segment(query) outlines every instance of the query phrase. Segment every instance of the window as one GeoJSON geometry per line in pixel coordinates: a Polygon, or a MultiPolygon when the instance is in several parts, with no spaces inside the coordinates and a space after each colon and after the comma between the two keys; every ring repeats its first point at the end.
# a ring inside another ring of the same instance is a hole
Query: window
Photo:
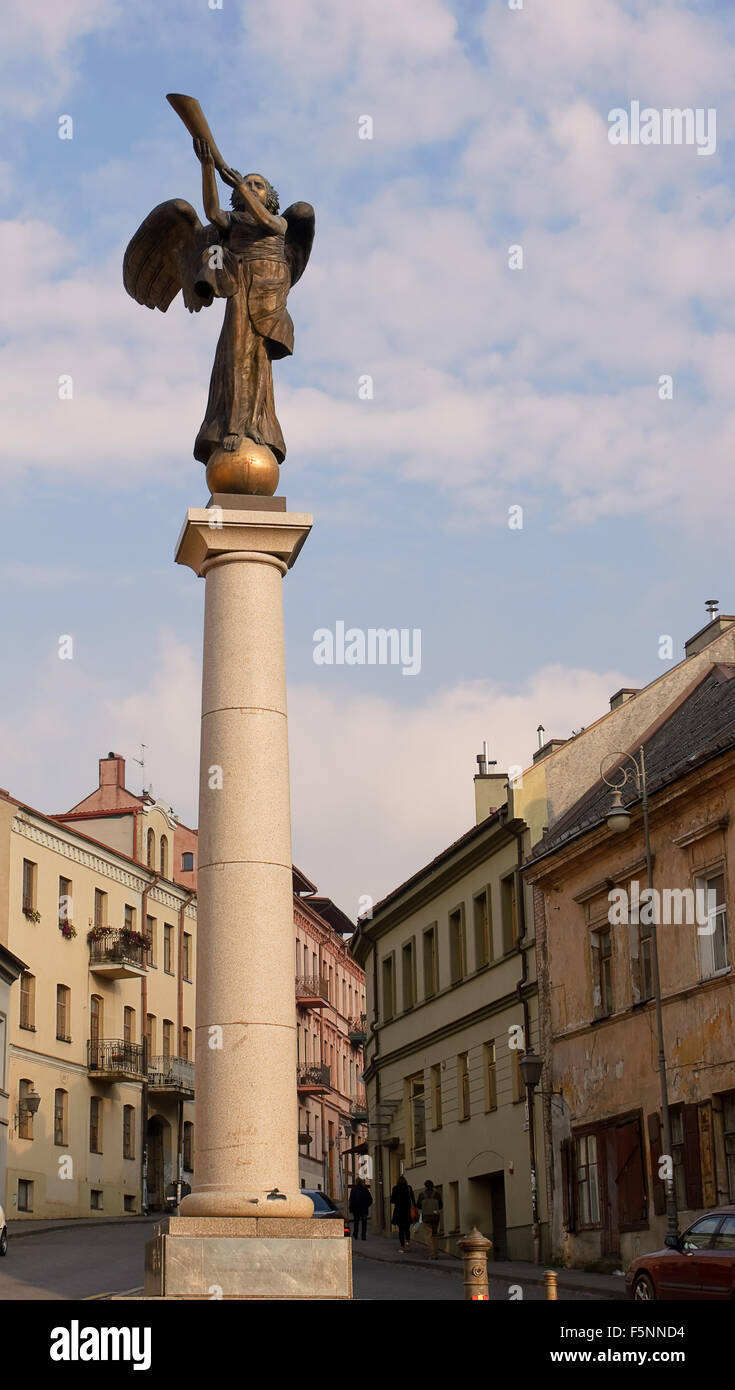
{"type": "Polygon", "coordinates": [[[183,953],[182,972],[184,980],[191,981],[191,947],[192,939],[191,934],[183,933],[183,953]]]}
{"type": "Polygon", "coordinates": [[[91,1153],[102,1153],[102,1103],[100,1098],[93,1096],[90,1100],[90,1116],[89,1149],[91,1153]]]}
{"type": "Polygon", "coordinates": [[[516,877],[514,873],[501,880],[501,905],[503,952],[507,953],[515,949],[518,937],[516,894],[516,877]]]}
{"type": "Polygon", "coordinates": [[[424,986],[424,998],[430,998],[438,991],[438,980],[436,942],[436,923],[423,932],[423,964],[424,986]]]}
{"type": "Polygon", "coordinates": [[[490,889],[486,888],[483,892],[473,897],[473,910],[475,957],[475,968],[479,969],[488,963],[492,957],[491,944],[490,897],[490,889]]]}
{"type": "Polygon", "coordinates": [[[409,1103],[411,1126],[411,1141],[412,1165],[425,1162],[426,1158],[425,1099],[423,1074],[409,1079],[409,1103]]]}
{"type": "Polygon", "coordinates": [[[155,858],[155,837],[153,829],[149,828],[147,832],[147,838],[146,861],[147,866],[153,870],[155,858]]]}
{"type": "Polygon", "coordinates": [[[156,1040],[156,1016],[147,1013],[146,1024],[146,1041],[148,1060],[155,1054],[156,1040]]]}
{"type": "Polygon", "coordinates": [[[166,973],[173,973],[172,962],[172,951],[173,929],[172,925],[164,925],[164,961],[163,968],[166,973]]]}
{"type": "Polygon", "coordinates": [[[94,924],[95,928],[102,929],[106,928],[108,923],[108,897],[107,893],[99,889],[95,889],[94,898],[94,924]]]}
{"type": "Polygon", "coordinates": [[[169,1020],[163,1020],[163,1057],[170,1058],[172,1054],[173,1023],[169,1020]]]}
{"type": "Polygon", "coordinates": [[[125,904],[124,909],[124,929],[130,931],[135,931],[135,921],[136,915],[135,908],[129,904],[125,904]]]}
{"type": "Polygon", "coordinates": [[[470,1101],[469,1066],[469,1053],[462,1053],[457,1058],[457,1076],[459,1119],[463,1121],[469,1119],[471,1114],[470,1101]]]}
{"type": "Polygon", "coordinates": [[[597,1156],[597,1137],[591,1134],[576,1139],[577,1206],[580,1226],[596,1226],[600,1224],[600,1207],[597,1156]]]}
{"type": "Polygon", "coordinates": [[[66,1146],[68,1142],[67,1130],[68,1126],[68,1093],[62,1089],[56,1089],[54,1093],[54,1145],[59,1146],[66,1146]]]}
{"type": "Polygon", "coordinates": [[[146,934],[150,942],[148,953],[148,967],[155,967],[157,963],[157,923],[154,917],[146,915],[146,934]]]}
{"type": "Polygon", "coordinates": [[[696,879],[697,894],[703,894],[707,912],[707,925],[698,927],[698,937],[702,978],[708,978],[728,968],[729,962],[727,932],[727,912],[723,873],[709,877],[696,879]]]}
{"type": "Polygon", "coordinates": [[[382,959],[382,985],[383,1019],[387,1021],[393,1018],[395,1010],[394,983],[394,959],[392,955],[382,959]]]}
{"type": "Polygon", "coordinates": [[[459,1185],[457,1181],[449,1183],[449,1209],[450,1231],[454,1232],[460,1229],[459,1185]]]}
{"type": "Polygon", "coordinates": [[[35,977],[28,972],[22,972],[20,979],[20,1027],[24,1029],[35,1030],[35,977]]]}
{"type": "Polygon", "coordinates": [[[123,1202],[124,1200],[124,1212],[135,1214],[135,1197],[132,1195],[124,1195],[123,1202]]]}
{"type": "Polygon", "coordinates": [[[192,1030],[185,1026],[182,1031],[182,1055],[185,1060],[192,1061],[192,1047],[191,1043],[192,1035],[192,1030]]]}
{"type": "Polygon", "coordinates": [[[714,1249],[723,1250],[735,1250],[735,1216],[726,1215],[714,1241],[714,1249]]]}
{"type": "Polygon", "coordinates": [[[460,982],[466,974],[466,945],[465,936],[464,905],[461,905],[449,914],[450,958],[450,976],[452,984],[460,982]]]}
{"type": "Polygon", "coordinates": [[[69,922],[73,922],[72,887],[72,881],[60,875],[59,880],[59,905],[58,917],[60,925],[69,922]]]}
{"type": "Polygon", "coordinates": [[[23,862],[22,893],[22,908],[25,913],[36,911],[36,896],[37,864],[24,858],[23,862]]]}
{"type": "Polygon", "coordinates": [[[491,1111],[497,1109],[496,1049],[494,1039],[485,1044],[485,1068],[486,1090],[486,1110],[491,1111]]]}
{"type": "Polygon", "coordinates": [[[700,1149],[699,1108],[697,1104],[687,1104],[670,1109],[671,1135],[675,1193],[678,1210],[695,1210],[703,1205],[702,1192],[702,1175],[700,1149]]]}
{"type": "Polygon", "coordinates": [[[182,862],[181,866],[183,872],[193,872],[194,868],[194,856],[193,852],[184,852],[182,855],[182,862]]]}
{"type": "Polygon", "coordinates": [[[101,1190],[92,1189],[90,1193],[90,1208],[93,1210],[103,1210],[103,1194],[101,1190]]]}
{"type": "Polygon", "coordinates": [[[123,1159],[135,1159],[135,1111],[133,1105],[125,1105],[123,1108],[123,1159]]]}
{"type": "Polygon", "coordinates": [[[611,1014],[613,1005],[612,988],[611,936],[609,927],[601,927],[590,933],[590,940],[592,960],[593,1008],[595,1018],[602,1018],[611,1014]]]}
{"type": "Polygon", "coordinates": [[[21,1079],[19,1083],[18,1102],[18,1135],[19,1139],[33,1140],[33,1130],[34,1117],[27,1105],[27,1096],[34,1090],[31,1079],[21,1079]]]}
{"type": "Polygon", "coordinates": [[[58,984],[56,992],[56,1039],[67,1042],[71,1041],[70,1034],[70,989],[64,985],[58,984]]]}
{"type": "Polygon", "coordinates": [[[102,1041],[103,1009],[103,1002],[101,996],[92,996],[90,1000],[90,1041],[94,1046],[98,1045],[102,1041]]]}
{"type": "Polygon", "coordinates": [[[404,1011],[412,1009],[416,1001],[415,974],[415,962],[414,939],[404,944],[402,948],[402,975],[403,1007],[404,1011]]]}
{"type": "Polygon", "coordinates": [[[18,1184],[17,1205],[19,1211],[33,1212],[33,1182],[27,1180],[19,1179],[18,1184]]]}
{"type": "Polygon", "coordinates": [[[714,1233],[718,1226],[721,1219],[719,1215],[712,1215],[703,1218],[693,1224],[682,1240],[682,1250],[687,1251],[701,1250],[709,1248],[714,1233]]]}
{"type": "Polygon", "coordinates": [[[135,1010],[129,1006],[125,1006],[123,1016],[123,1039],[126,1044],[130,1044],[135,1042],[135,1010]]]}
{"type": "Polygon", "coordinates": [[[166,836],[161,836],[160,847],[160,873],[163,878],[168,878],[168,841],[166,836]]]}
{"type": "Polygon", "coordinates": [[[441,1079],[441,1065],[434,1065],[431,1069],[432,1122],[432,1126],[435,1130],[442,1127],[442,1102],[441,1079]]]}
{"type": "MultiPolygon", "coordinates": [[[[652,924],[648,921],[636,923],[628,921],[629,948],[631,963],[632,1003],[637,1004],[653,998],[652,945],[652,924]]],[[[650,914],[647,910],[644,915],[648,918],[650,914]]]]}
{"type": "Polygon", "coordinates": [[[183,1168],[189,1172],[193,1171],[193,1123],[188,1121],[184,1123],[183,1146],[183,1168]]]}
{"type": "Polygon", "coordinates": [[[729,1199],[735,1202],[735,1092],[723,1097],[722,1106],[725,1155],[728,1178],[729,1199]]]}

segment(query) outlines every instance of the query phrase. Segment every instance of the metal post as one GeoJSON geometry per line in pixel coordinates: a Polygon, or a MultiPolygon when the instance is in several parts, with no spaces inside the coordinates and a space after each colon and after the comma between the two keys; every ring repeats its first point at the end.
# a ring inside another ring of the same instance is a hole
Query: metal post
{"type": "Polygon", "coordinates": [[[464,1292],[465,1300],[480,1301],[488,1301],[490,1297],[487,1267],[488,1254],[493,1244],[474,1226],[469,1235],[458,1241],[458,1247],[462,1253],[464,1268],[464,1292]]]}
{"type": "MultiPolygon", "coordinates": [[[[651,892],[653,910],[651,933],[654,994],[658,1041],[658,1067],[660,1080],[664,1153],[667,1160],[667,1175],[665,1179],[667,1230],[669,1234],[678,1234],[678,1217],[673,1176],[673,1163],[666,1069],[662,1008],[657,941],[658,914],[655,908],[655,898],[651,892]]],[[[644,750],[640,747],[640,776],[643,820],[648,886],[653,891],[652,858],[649,829],[647,792],[644,750]]]]}
{"type": "Polygon", "coordinates": [[[541,1246],[538,1204],[538,1191],[536,1165],[535,1145],[534,1106],[534,1086],[527,1085],[527,1101],[529,1132],[530,1176],[532,1212],[532,1228],[534,1263],[541,1264],[541,1246]]]}
{"type": "Polygon", "coordinates": [[[556,1272],[552,1271],[546,1271],[544,1276],[545,1290],[545,1296],[546,1300],[558,1300],[557,1281],[558,1277],[556,1272]]]}

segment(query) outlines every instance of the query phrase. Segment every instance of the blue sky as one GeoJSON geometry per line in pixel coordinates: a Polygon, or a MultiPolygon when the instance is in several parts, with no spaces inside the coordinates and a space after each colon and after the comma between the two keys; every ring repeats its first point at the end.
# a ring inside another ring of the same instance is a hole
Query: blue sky
{"type": "Polygon", "coordinates": [[[5,531],[2,561],[3,700],[0,709],[0,783],[44,810],[62,810],[85,794],[108,747],[133,757],[145,741],[153,787],[188,821],[195,817],[202,584],[171,561],[185,509],[206,499],[203,471],[190,452],[202,416],[222,306],[190,317],[178,300],[164,316],[141,309],[123,293],[120,265],[125,244],[156,201],[185,196],[201,211],[200,174],[186,131],[164,99],[170,89],[197,95],[227,160],[266,173],[287,203],[305,197],[317,208],[313,260],[289,303],[296,330],[295,357],[275,366],[277,406],[288,448],[282,483],[290,508],[314,513],[315,529],[286,586],[295,859],[353,914],[360,894],[382,895],[471,823],[474,756],[486,737],[500,764],[529,762],[538,724],[560,737],[600,716],[619,684],[641,685],[660,673],[659,636],[672,634],[675,658],[705,619],[705,598],[735,607],[730,574],[735,388],[732,143],[735,21],[728,5],[656,0],[525,0],[524,6],[436,1],[227,0],[215,11],[203,0],[70,0],[61,8],[11,3],[2,61],[2,388],[5,531]],[[612,148],[607,139],[607,111],[631,103],[717,109],[717,153],[706,159],[690,147],[612,148]],[[407,679],[395,668],[314,666],[312,633],[336,623],[422,629],[422,673],[407,679]],[[72,373],[74,400],[57,400],[58,375],[72,373]],[[58,660],[58,637],[74,635],[74,661],[58,660]],[[524,246],[524,270],[508,270],[509,245],[524,246]],[[74,140],[57,139],[59,115],[73,116],[74,140]],[[359,115],[373,116],[374,139],[358,140],[359,115]],[[358,400],[358,377],[373,376],[374,399],[358,400]],[[658,378],[673,375],[674,400],[659,400],[658,378]],[[508,507],[523,506],[523,529],[508,529],[508,507]]]}

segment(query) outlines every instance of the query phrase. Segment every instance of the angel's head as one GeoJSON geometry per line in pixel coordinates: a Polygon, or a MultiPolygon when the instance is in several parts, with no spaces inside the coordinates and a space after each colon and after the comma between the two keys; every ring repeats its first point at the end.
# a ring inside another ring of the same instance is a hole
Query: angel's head
{"type": "MultiPolygon", "coordinates": [[[[262,201],[270,213],[277,214],[279,210],[279,199],[276,190],[264,176],[258,173],[251,173],[242,180],[246,185],[253,196],[262,201]]],[[[245,210],[247,205],[236,188],[231,195],[231,204],[234,209],[240,211],[245,210]]],[[[243,178],[238,173],[238,179],[243,178]]]]}

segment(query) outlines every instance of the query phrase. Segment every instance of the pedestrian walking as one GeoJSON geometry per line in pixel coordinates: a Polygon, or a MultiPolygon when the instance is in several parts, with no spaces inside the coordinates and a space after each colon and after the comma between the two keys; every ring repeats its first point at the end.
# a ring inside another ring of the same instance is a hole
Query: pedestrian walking
{"type": "Polygon", "coordinates": [[[405,1253],[410,1243],[410,1228],[412,1222],[418,1220],[418,1210],[415,1203],[415,1195],[403,1173],[393,1188],[391,1194],[391,1201],[393,1205],[391,1224],[397,1226],[401,1253],[405,1253]]]}
{"type": "Polygon", "coordinates": [[[427,1179],[419,1196],[417,1204],[421,1214],[422,1222],[426,1228],[431,1259],[436,1259],[438,1255],[436,1238],[439,1224],[440,1214],[443,1207],[442,1199],[432,1181],[427,1179]]]}
{"type": "Polygon", "coordinates": [[[351,1191],[349,1201],[349,1210],[354,1219],[354,1239],[358,1240],[358,1228],[361,1227],[361,1239],[366,1241],[366,1232],[368,1213],[373,1200],[369,1188],[362,1178],[358,1177],[351,1191]]]}

